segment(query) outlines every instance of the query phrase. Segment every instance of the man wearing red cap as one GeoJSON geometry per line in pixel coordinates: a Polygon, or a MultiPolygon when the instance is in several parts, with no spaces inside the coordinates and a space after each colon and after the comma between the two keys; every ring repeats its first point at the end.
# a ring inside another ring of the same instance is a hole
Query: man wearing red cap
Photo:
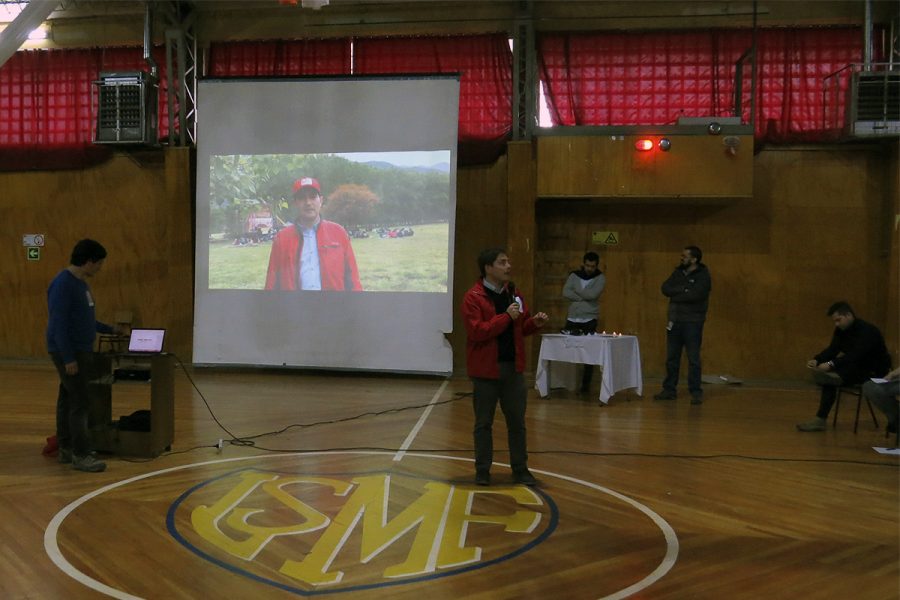
{"type": "Polygon", "coordinates": [[[304,177],[294,182],[291,206],[296,215],[294,223],[281,230],[274,239],[270,257],[265,286],[266,290],[315,290],[362,291],[357,265],[348,234],[342,226],[333,222],[321,219],[320,215],[323,199],[319,182],[315,178],[304,177]]]}

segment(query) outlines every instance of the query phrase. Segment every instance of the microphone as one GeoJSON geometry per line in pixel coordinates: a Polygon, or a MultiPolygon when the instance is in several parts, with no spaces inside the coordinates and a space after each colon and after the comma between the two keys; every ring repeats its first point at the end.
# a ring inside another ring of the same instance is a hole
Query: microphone
{"type": "Polygon", "coordinates": [[[518,296],[516,288],[514,283],[511,280],[507,285],[507,289],[513,300],[513,301],[519,305],[520,311],[522,308],[522,299],[518,296]]]}

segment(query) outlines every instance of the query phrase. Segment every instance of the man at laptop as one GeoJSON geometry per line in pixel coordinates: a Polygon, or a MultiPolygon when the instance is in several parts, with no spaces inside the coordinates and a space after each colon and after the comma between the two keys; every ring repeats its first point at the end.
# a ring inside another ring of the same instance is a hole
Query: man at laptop
{"type": "Polygon", "coordinates": [[[48,350],[59,375],[60,383],[57,404],[57,437],[59,448],[59,462],[65,464],[72,463],[74,469],[89,472],[100,472],[106,469],[105,463],[96,459],[91,451],[88,424],[89,401],[87,380],[93,358],[94,339],[97,332],[128,335],[127,327],[106,325],[95,319],[95,304],[87,281],[101,270],[107,254],[105,248],[95,240],[83,239],[76,244],[71,254],[70,265],[55,277],[48,288],[48,324],[46,335],[48,350]]]}

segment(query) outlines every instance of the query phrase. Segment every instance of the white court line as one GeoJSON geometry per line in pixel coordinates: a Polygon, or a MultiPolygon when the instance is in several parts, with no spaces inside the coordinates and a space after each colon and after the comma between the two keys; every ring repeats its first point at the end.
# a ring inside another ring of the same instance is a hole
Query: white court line
{"type": "MultiPolygon", "coordinates": [[[[45,531],[44,540],[45,551],[53,563],[66,574],[91,589],[121,600],[141,600],[138,596],[113,588],[81,572],[62,555],[57,540],[62,522],[77,508],[88,501],[106,492],[129,484],[156,476],[203,466],[236,462],[295,456],[299,458],[322,455],[386,455],[391,453],[380,451],[320,451],[305,453],[287,454],[274,456],[258,455],[214,460],[172,467],[136,476],[104,486],[73,501],[54,516],[45,531]]],[[[648,587],[666,575],[676,563],[679,552],[679,541],[673,529],[663,518],[646,506],[624,495],[594,483],[553,472],[537,469],[531,469],[536,473],[564,480],[596,490],[625,502],[645,515],[662,531],[666,544],[666,553],[659,565],[648,575],[628,587],[603,597],[599,600],[622,600],[648,587]]],[[[412,456],[427,459],[439,459],[472,463],[474,459],[455,456],[420,454],[413,452],[412,456]]]]}
{"type": "Polygon", "coordinates": [[[410,432],[393,459],[394,462],[399,462],[405,455],[407,450],[413,442],[419,431],[424,424],[434,406],[435,402],[439,399],[449,382],[447,378],[442,384],[432,398],[427,407],[416,424],[410,432]]]}

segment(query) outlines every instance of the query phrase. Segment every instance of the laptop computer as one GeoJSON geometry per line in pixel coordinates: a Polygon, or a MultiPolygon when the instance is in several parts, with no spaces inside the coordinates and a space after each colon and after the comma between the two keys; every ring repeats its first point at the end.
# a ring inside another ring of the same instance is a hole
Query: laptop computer
{"type": "Polygon", "coordinates": [[[166,329],[138,329],[136,328],[131,331],[128,348],[128,353],[141,354],[153,354],[162,352],[166,329]]]}

